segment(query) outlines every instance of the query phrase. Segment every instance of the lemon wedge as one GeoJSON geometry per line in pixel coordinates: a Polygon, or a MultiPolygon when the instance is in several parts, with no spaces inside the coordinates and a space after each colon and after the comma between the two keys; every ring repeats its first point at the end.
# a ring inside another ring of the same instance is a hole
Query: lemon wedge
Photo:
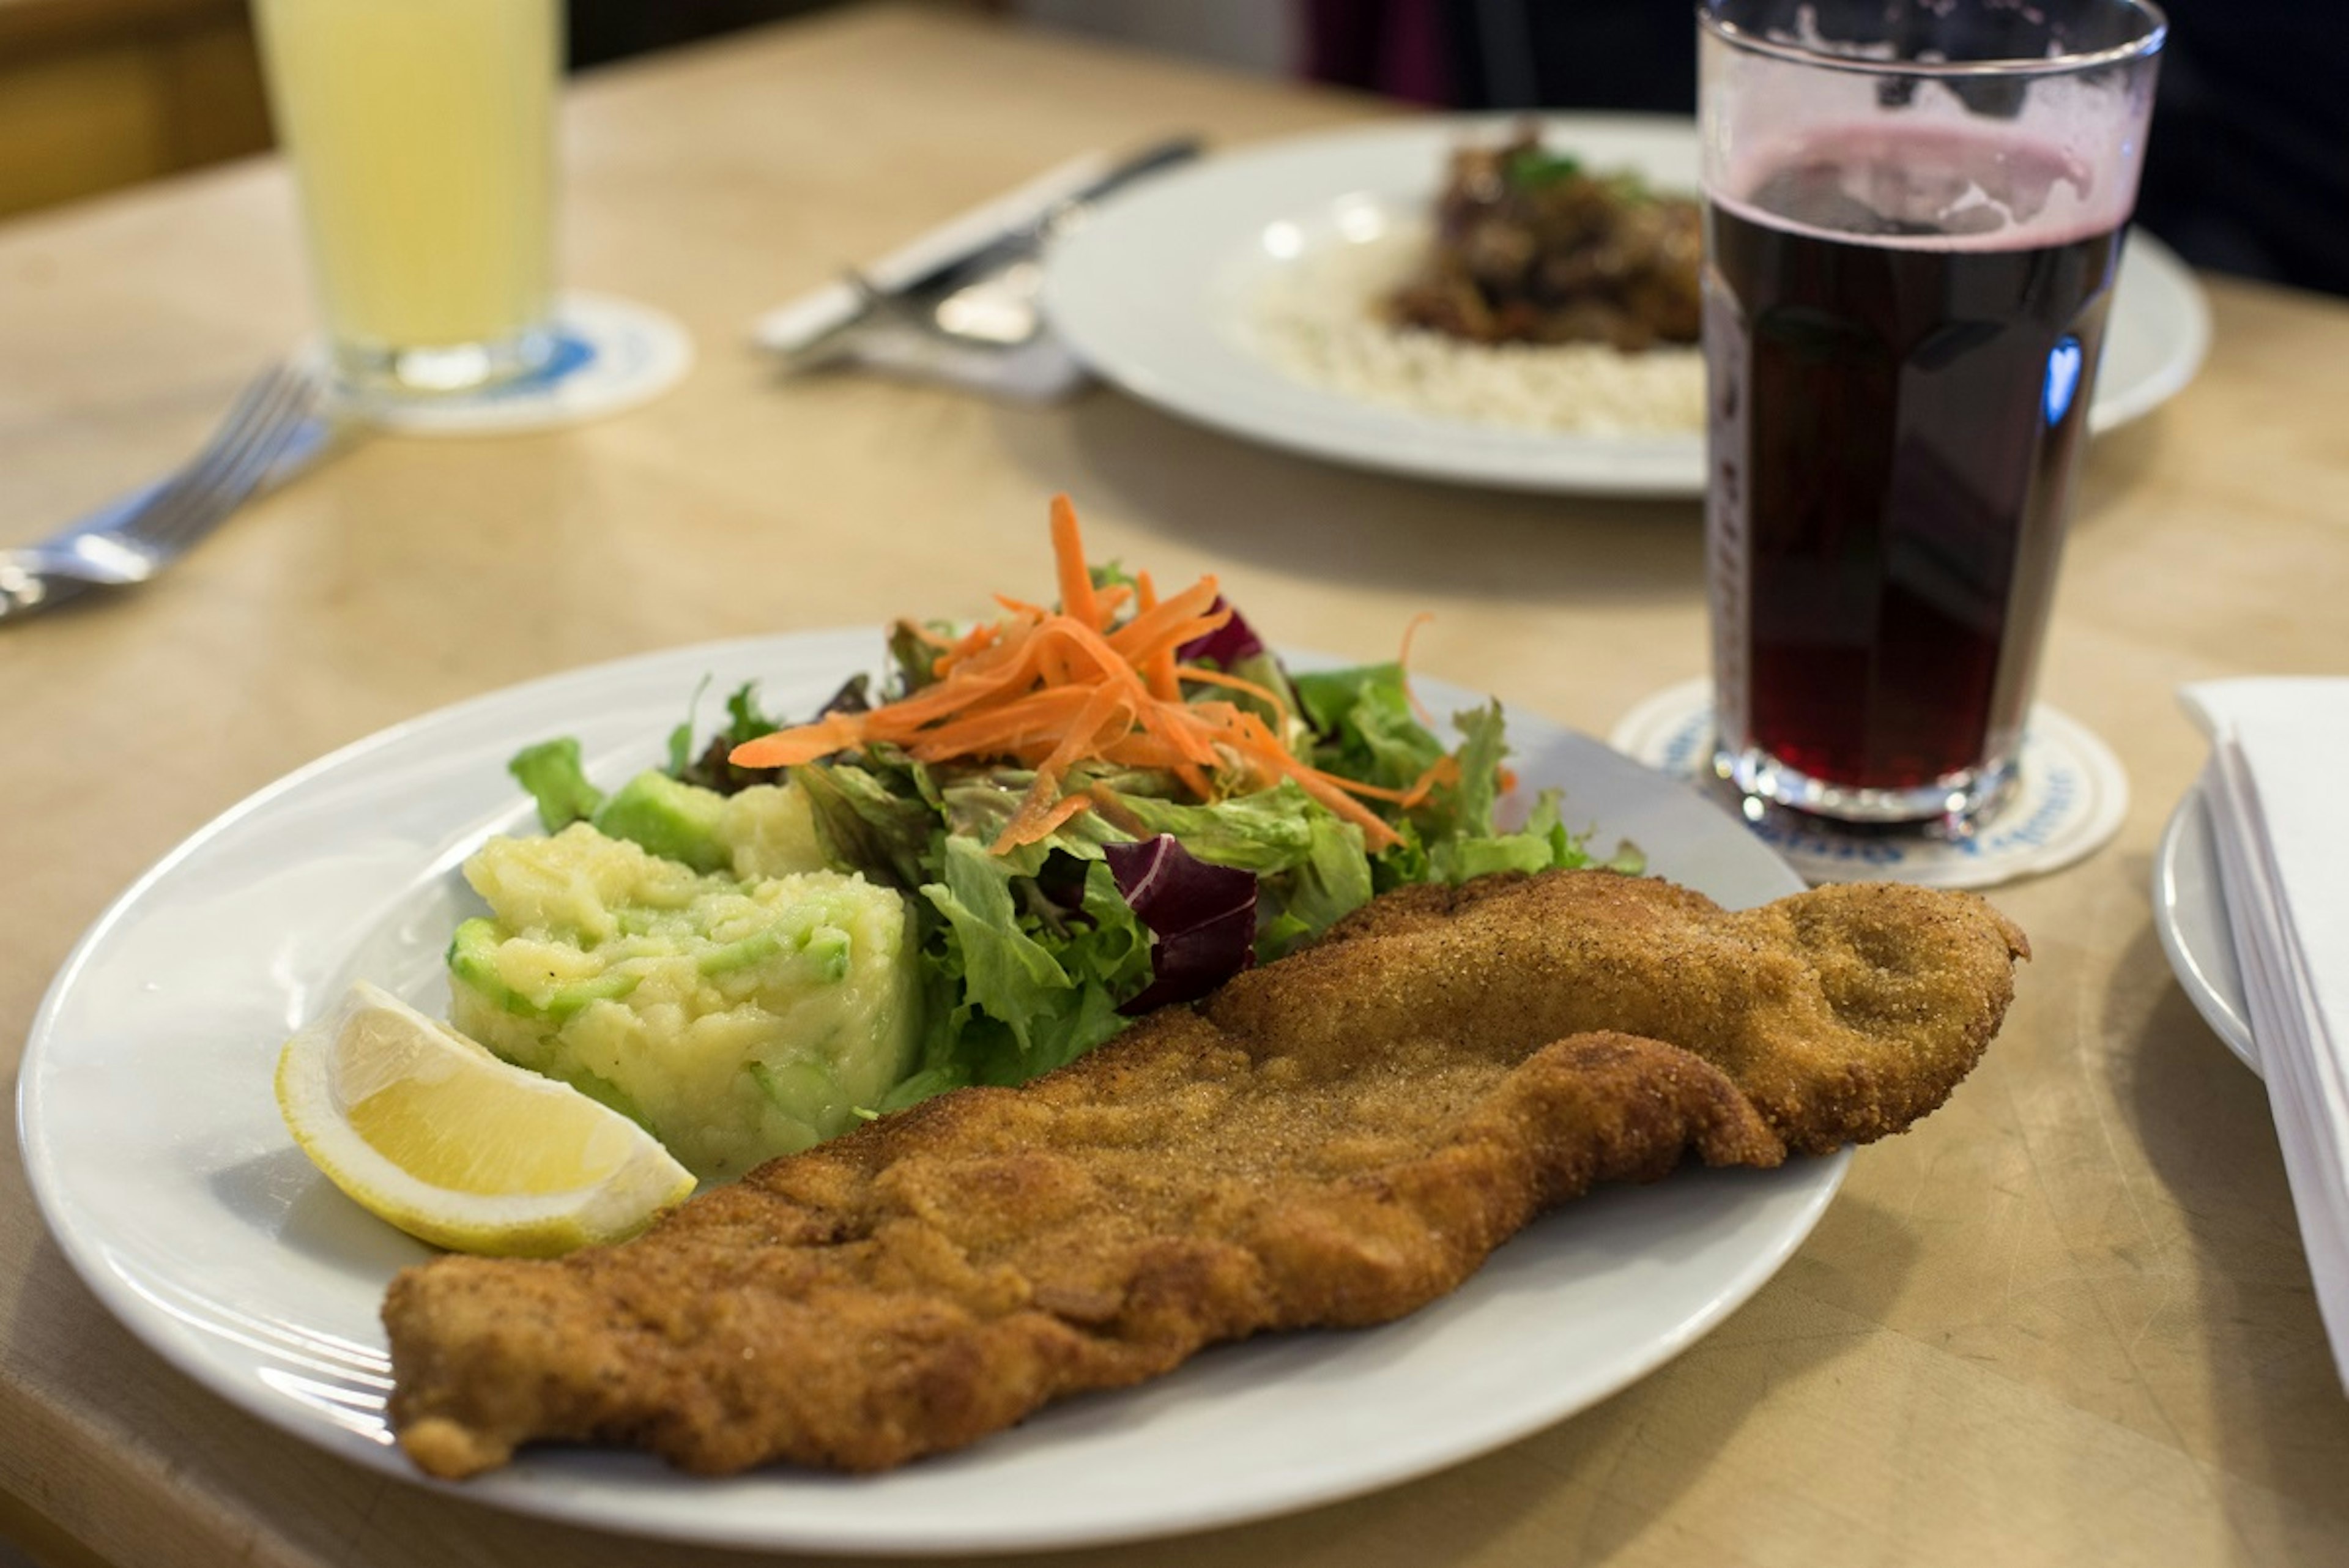
{"type": "Polygon", "coordinates": [[[636,1123],[564,1084],[521,1069],[373,984],[361,981],[331,1010],[294,1034],[280,1054],[274,1085],[279,1108],[298,1146],[336,1185],[368,1210],[419,1239],[456,1251],[511,1256],[550,1256],[631,1235],[693,1190],[695,1178],[636,1123]]]}

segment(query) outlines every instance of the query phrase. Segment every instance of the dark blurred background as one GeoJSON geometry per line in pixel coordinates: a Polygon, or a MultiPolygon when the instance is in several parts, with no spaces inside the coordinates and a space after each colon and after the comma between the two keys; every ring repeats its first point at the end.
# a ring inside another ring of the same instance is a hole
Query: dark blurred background
{"type": "MultiPolygon", "coordinates": [[[[1017,25],[1062,28],[1260,73],[1307,77],[1436,108],[1631,109],[1688,114],[1693,108],[1694,26],[1687,0],[930,0],[1017,25]]],[[[2349,21],[2331,0],[2166,0],[2172,25],[2138,218],[2198,265],[2349,296],[2349,21]]],[[[244,0],[0,0],[0,214],[37,207],[264,148],[270,136],[244,0]]],[[[589,67],[824,9],[843,0],[569,0],[571,64],[589,67]]]]}
{"type": "MultiPolygon", "coordinates": [[[[2349,59],[2349,16],[2329,0],[2161,0],[2171,24],[2137,219],[2199,266],[2349,295],[2349,95],[2342,85],[2349,59]]],[[[1694,111],[1695,36],[1691,6],[1677,0],[1303,0],[1302,65],[1308,75],[1445,107],[1640,109],[1687,114],[1694,111]]]]}

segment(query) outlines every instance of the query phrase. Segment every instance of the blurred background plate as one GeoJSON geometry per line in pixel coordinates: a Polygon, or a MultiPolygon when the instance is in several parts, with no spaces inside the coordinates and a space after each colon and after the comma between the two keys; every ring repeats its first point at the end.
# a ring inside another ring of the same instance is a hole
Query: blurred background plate
{"type": "MultiPolygon", "coordinates": [[[[1439,480],[1536,491],[1693,498],[1703,493],[1703,433],[1579,434],[1447,418],[1343,394],[1301,379],[1266,353],[1258,326],[1263,301],[1347,246],[1392,244],[1393,234],[1421,225],[1455,145],[1505,139],[1525,115],[1443,117],[1327,133],[1240,151],[1166,177],[1111,203],[1055,249],[1048,266],[1044,305],[1054,327],[1093,369],[1125,390],[1170,412],[1230,434],[1350,465],[1439,480]]],[[[2209,341],[2209,306],[2191,272],[2160,242],[2138,229],[2125,253],[2091,423],[2100,432],[2146,414],[2184,387],[2199,367],[2209,341]]],[[[1606,114],[1541,115],[1546,144],[1599,171],[1630,170],[1661,191],[1694,193],[1699,175],[1694,125],[1676,117],[1606,114]]]]}

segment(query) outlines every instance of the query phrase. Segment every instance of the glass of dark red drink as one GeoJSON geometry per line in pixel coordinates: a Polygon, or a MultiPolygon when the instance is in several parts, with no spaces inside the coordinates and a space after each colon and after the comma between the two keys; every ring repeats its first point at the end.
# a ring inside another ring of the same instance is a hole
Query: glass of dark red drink
{"type": "Polygon", "coordinates": [[[1708,0],[1699,7],[1711,465],[1708,532],[1719,774],[1747,798],[1841,821],[1970,830],[2011,791],[2089,412],[2108,301],[2138,180],[2164,17],[2139,0],[1708,0]]]}

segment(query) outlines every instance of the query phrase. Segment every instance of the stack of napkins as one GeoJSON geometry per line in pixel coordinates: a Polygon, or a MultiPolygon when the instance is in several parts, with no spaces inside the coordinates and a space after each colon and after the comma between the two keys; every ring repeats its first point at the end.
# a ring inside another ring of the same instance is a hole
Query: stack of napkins
{"type": "Polygon", "coordinates": [[[2181,699],[2213,743],[2205,785],[2233,938],[2253,1033],[2320,1307],[2344,1386],[2349,1386],[2349,678],[2257,678],[2200,683],[2182,689],[2181,699]]]}

